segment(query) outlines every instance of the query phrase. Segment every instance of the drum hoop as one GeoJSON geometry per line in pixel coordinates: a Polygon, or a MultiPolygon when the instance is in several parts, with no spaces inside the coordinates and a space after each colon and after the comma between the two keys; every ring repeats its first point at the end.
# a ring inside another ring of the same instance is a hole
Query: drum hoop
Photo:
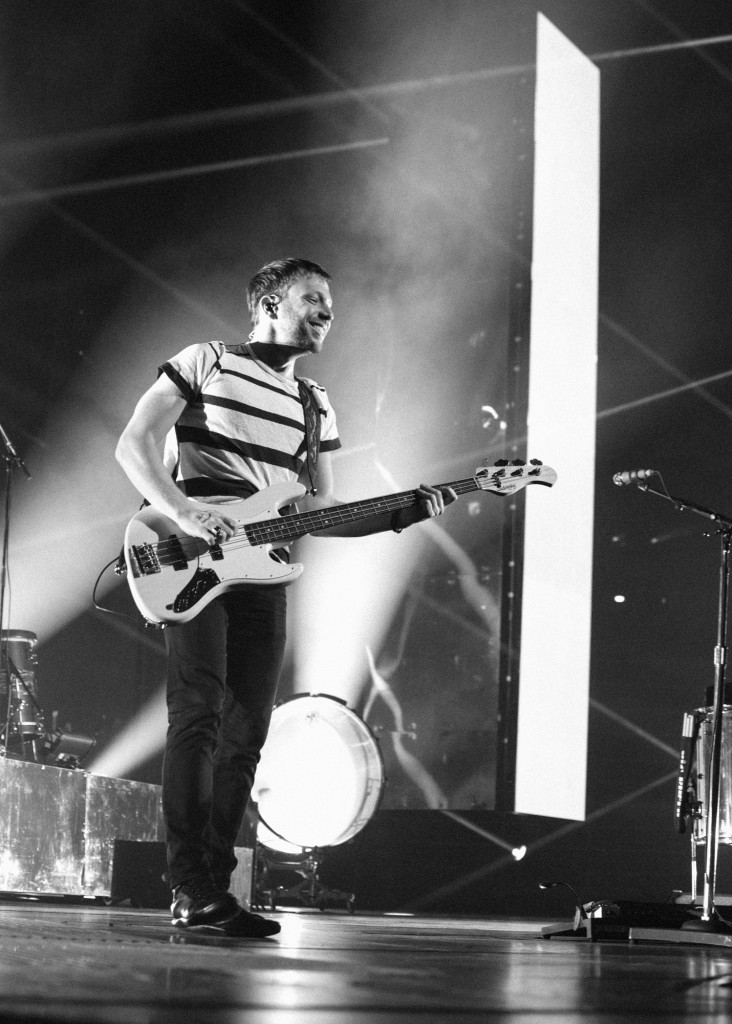
{"type": "Polygon", "coordinates": [[[0,642],[3,646],[14,642],[27,643],[33,646],[37,643],[37,635],[31,631],[19,630],[2,630],[0,633],[0,642]]]}
{"type": "Polygon", "coordinates": [[[379,739],[365,720],[353,709],[349,707],[346,700],[331,694],[303,692],[292,695],[277,702],[274,707],[272,717],[281,708],[297,700],[308,697],[316,699],[323,699],[331,701],[338,705],[347,712],[349,719],[353,719],[365,730],[368,739],[372,739],[381,769],[382,776],[385,781],[385,764],[381,750],[379,739]]]}
{"type": "Polygon", "coordinates": [[[351,712],[346,700],[331,694],[306,692],[299,692],[277,701],[273,710],[278,710],[279,708],[298,700],[305,698],[322,698],[333,702],[344,707],[351,712]]]}

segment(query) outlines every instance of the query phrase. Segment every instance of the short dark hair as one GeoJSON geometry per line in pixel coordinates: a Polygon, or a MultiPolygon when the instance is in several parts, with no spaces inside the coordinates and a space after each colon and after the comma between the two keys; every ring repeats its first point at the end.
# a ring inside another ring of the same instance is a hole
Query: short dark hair
{"type": "Polygon", "coordinates": [[[330,276],[324,269],[314,262],[299,258],[287,258],[270,262],[261,268],[250,281],[247,290],[247,301],[252,325],[256,325],[259,312],[259,302],[264,295],[273,294],[283,297],[292,282],[302,277],[311,275],[320,277],[324,280],[330,280],[330,276]]]}

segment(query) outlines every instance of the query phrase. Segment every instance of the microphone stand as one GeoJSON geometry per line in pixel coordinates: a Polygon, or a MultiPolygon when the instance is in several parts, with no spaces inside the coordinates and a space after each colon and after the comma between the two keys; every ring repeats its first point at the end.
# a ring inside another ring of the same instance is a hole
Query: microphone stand
{"type": "Polygon", "coordinates": [[[719,579],[717,634],[714,652],[714,685],[712,731],[709,777],[709,798],[706,813],[706,852],[702,912],[701,918],[688,920],[681,926],[686,930],[701,932],[732,932],[732,928],[718,916],[714,904],[719,836],[719,820],[721,780],[721,754],[725,676],[728,649],[727,630],[730,566],[730,549],[732,545],[732,519],[704,506],[669,494],[667,490],[661,491],[641,482],[636,485],[642,490],[653,494],[672,502],[678,511],[689,510],[718,524],[718,533],[721,541],[719,579]]]}

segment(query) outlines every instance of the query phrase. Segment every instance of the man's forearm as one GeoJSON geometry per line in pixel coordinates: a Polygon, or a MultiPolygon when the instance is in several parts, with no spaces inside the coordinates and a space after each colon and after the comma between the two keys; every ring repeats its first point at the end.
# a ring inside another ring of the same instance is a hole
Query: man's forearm
{"type": "Polygon", "coordinates": [[[119,442],[115,453],[117,460],[132,484],[148,502],[165,515],[175,519],[186,506],[188,499],[176,485],[164,464],[156,445],[130,438],[123,434],[119,442]]]}
{"type": "MultiPolygon", "coordinates": [[[[314,535],[326,537],[341,537],[358,538],[388,531],[401,532],[406,527],[430,517],[430,513],[425,510],[415,494],[415,501],[413,505],[395,510],[366,516],[355,520],[348,520],[326,529],[312,531],[314,535]]],[[[332,508],[338,509],[344,502],[310,499],[307,504],[307,510],[318,510],[332,508]]]]}

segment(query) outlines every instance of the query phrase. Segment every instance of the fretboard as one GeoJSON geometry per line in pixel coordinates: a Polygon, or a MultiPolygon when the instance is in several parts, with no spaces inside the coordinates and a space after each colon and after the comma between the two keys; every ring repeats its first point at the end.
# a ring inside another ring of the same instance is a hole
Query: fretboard
{"type": "MultiPolygon", "coordinates": [[[[300,513],[291,514],[246,525],[243,531],[252,545],[287,542],[307,534],[386,513],[391,513],[414,505],[417,500],[416,492],[411,490],[300,513]]],[[[437,485],[438,489],[451,487],[458,495],[481,489],[475,476],[446,484],[437,485]]]]}

